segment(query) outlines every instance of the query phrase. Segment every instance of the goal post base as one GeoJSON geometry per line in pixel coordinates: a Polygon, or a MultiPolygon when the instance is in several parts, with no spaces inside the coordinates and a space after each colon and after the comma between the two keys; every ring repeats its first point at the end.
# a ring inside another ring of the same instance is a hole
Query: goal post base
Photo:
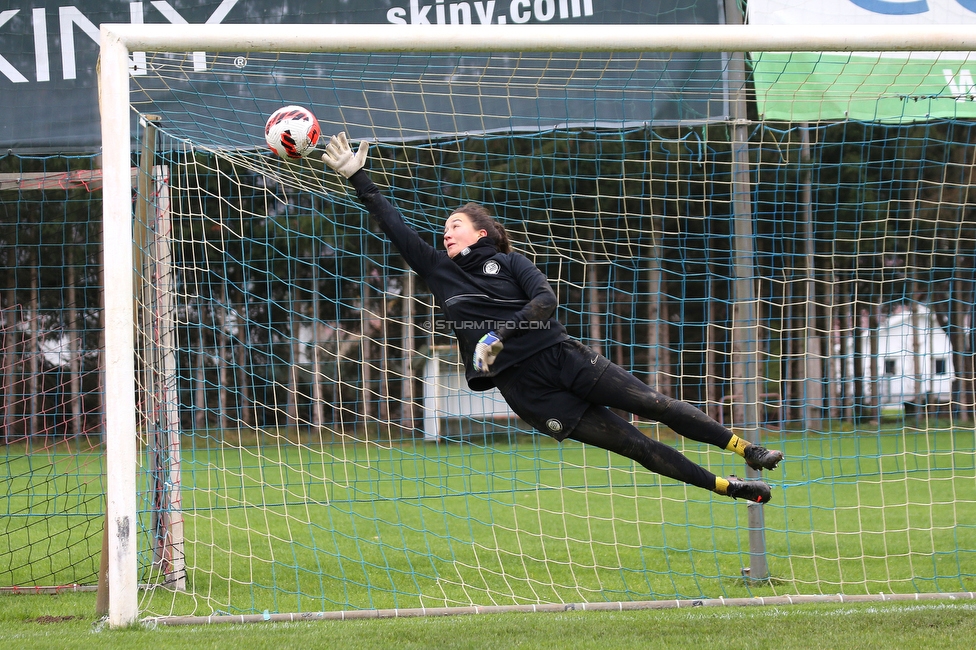
{"type": "Polygon", "coordinates": [[[902,602],[926,602],[976,600],[976,593],[972,592],[948,593],[835,595],[806,595],[742,598],[724,598],[623,602],[570,603],[499,606],[475,606],[322,612],[239,615],[188,616],[156,617],[143,619],[143,624],[170,626],[220,624],[243,624],[275,622],[341,621],[383,619],[503,614],[514,613],[562,613],[575,611],[586,612],[614,612],[712,607],[740,607],[867,603],[902,602]]]}

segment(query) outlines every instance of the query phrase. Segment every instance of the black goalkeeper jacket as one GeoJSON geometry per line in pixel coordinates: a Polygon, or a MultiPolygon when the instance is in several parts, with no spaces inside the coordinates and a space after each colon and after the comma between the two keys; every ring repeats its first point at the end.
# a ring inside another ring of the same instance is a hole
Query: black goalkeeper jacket
{"type": "Polygon", "coordinates": [[[490,238],[484,238],[452,259],[444,250],[434,248],[406,223],[398,210],[383,196],[364,170],[360,170],[349,179],[363,204],[411,268],[425,280],[445,318],[457,338],[469,388],[476,391],[488,390],[495,385],[492,378],[504,370],[527,359],[536,353],[569,338],[563,325],[555,319],[556,297],[545,275],[526,257],[518,253],[499,253],[490,238]],[[473,367],[473,355],[477,342],[489,331],[496,331],[505,346],[487,372],[476,372],[473,367]]]}

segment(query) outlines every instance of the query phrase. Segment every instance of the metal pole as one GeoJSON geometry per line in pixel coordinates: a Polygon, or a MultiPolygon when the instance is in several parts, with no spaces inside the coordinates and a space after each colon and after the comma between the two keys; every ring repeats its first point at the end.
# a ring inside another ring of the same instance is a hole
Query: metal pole
{"type": "MultiPolygon", "coordinates": [[[[733,339],[733,367],[734,385],[741,390],[740,419],[735,423],[748,439],[756,443],[761,443],[758,410],[759,383],[757,303],[755,293],[755,278],[753,220],[749,158],[749,125],[747,109],[744,56],[742,52],[732,52],[729,56],[728,72],[731,127],[733,217],[734,221],[734,295],[732,333],[733,339]]],[[[763,581],[769,577],[765,551],[763,505],[750,502],[748,508],[750,559],[749,578],[763,581]]],[[[726,2],[726,20],[730,25],[741,24],[742,18],[736,3],[726,2]]],[[[758,478],[759,472],[746,467],[746,477],[758,478]]]]}
{"type": "Polygon", "coordinates": [[[801,174],[802,218],[802,231],[805,244],[804,259],[804,281],[806,286],[804,312],[804,374],[802,395],[804,403],[801,407],[802,421],[801,426],[806,430],[820,429],[823,401],[821,336],[816,329],[817,322],[816,317],[817,294],[816,275],[816,254],[813,230],[811,153],[810,130],[808,124],[803,124],[800,129],[801,141],[801,162],[803,169],[801,174]]]}

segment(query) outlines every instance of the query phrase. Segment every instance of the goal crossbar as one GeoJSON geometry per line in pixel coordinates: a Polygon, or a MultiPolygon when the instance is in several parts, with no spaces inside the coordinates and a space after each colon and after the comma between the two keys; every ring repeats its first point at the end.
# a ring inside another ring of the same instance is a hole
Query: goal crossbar
{"type": "Polygon", "coordinates": [[[906,25],[490,25],[436,25],[405,27],[396,25],[351,24],[321,25],[184,25],[108,24],[102,26],[102,43],[113,40],[133,51],[146,50],[166,52],[196,51],[205,48],[239,52],[278,51],[358,53],[412,51],[445,52],[562,51],[581,52],[607,51],[678,52],[812,51],[968,51],[976,49],[976,36],[969,25],[910,26],[906,25]]]}

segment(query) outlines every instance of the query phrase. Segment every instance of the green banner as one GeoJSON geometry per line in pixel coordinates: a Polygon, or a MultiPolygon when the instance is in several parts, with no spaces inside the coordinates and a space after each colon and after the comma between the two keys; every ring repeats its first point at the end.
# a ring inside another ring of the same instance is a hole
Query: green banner
{"type": "Polygon", "coordinates": [[[754,53],[753,58],[758,113],[766,120],[810,121],[851,119],[895,123],[928,119],[976,117],[976,97],[971,70],[976,72],[976,61],[965,58],[949,59],[928,53],[928,57],[871,53],[754,53]]]}

